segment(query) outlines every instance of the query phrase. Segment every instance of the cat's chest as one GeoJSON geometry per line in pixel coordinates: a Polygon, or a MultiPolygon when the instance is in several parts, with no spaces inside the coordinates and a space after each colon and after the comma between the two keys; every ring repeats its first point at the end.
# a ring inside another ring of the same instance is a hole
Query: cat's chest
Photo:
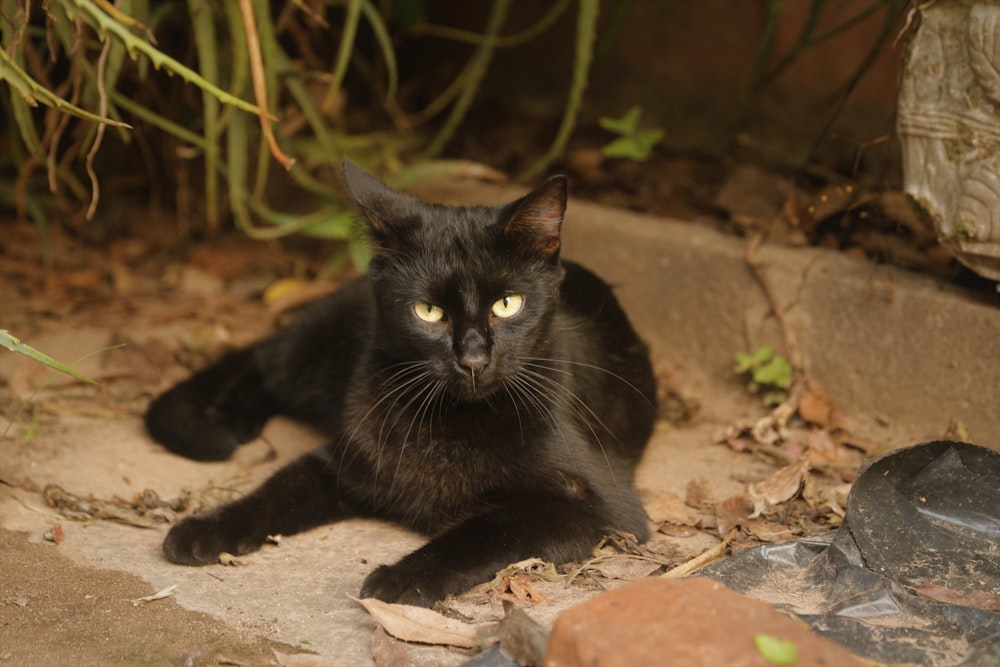
{"type": "Polygon", "coordinates": [[[401,463],[427,475],[440,474],[455,474],[467,478],[497,474],[506,475],[508,468],[528,455],[528,443],[539,438],[542,434],[536,432],[528,433],[500,421],[494,421],[488,424],[449,423],[445,420],[394,430],[384,451],[395,453],[401,463]]]}
{"type": "Polygon", "coordinates": [[[498,417],[490,417],[491,421],[455,419],[436,419],[414,424],[401,424],[393,428],[367,432],[369,460],[382,493],[419,501],[446,511],[448,507],[457,507],[488,497],[498,489],[522,483],[531,476],[538,448],[545,436],[534,429],[526,429],[516,423],[507,423],[498,417]]]}

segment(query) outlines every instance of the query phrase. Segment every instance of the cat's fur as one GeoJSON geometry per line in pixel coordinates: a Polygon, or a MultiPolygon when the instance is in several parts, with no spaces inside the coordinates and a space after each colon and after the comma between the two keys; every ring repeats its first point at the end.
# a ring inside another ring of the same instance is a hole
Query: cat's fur
{"type": "Polygon", "coordinates": [[[368,229],[375,253],[367,274],[307,308],[295,323],[255,346],[232,353],[155,399],[145,420],[151,436],[177,453],[199,460],[225,459],[239,445],[256,437],[269,417],[280,413],[317,428],[330,443],[286,465],[250,495],[206,513],[185,519],[171,529],[162,547],[168,560],[186,565],[216,562],[220,552],[244,554],[258,549],[270,534],[292,534],[351,516],[388,519],[431,536],[429,543],[396,563],[377,567],[362,584],[361,596],[425,605],[485,581],[509,563],[535,556],[560,563],[585,557],[603,536],[616,529],[647,538],[647,519],[631,485],[632,474],[655,419],[655,385],[646,348],[634,332],[607,284],[580,266],[559,259],[560,232],[566,201],[566,179],[556,176],[516,202],[494,208],[429,205],[392,190],[351,163],[345,163],[344,178],[368,229]]]}

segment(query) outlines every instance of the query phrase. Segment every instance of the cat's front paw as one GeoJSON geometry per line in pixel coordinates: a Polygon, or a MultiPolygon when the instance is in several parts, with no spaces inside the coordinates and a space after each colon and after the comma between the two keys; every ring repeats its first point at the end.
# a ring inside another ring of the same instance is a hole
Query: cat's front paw
{"type": "Polygon", "coordinates": [[[402,563],[391,565],[383,565],[374,570],[364,581],[360,593],[361,598],[376,598],[386,602],[427,607],[432,607],[438,601],[443,599],[449,592],[461,592],[447,590],[446,582],[429,572],[418,572],[402,563]]]}
{"type": "Polygon", "coordinates": [[[174,563],[186,565],[203,565],[219,562],[219,555],[224,552],[239,556],[258,550],[261,542],[252,538],[240,531],[238,526],[228,525],[215,516],[210,515],[202,517],[190,517],[173,526],[168,533],[163,543],[163,551],[167,559],[174,563]]]}

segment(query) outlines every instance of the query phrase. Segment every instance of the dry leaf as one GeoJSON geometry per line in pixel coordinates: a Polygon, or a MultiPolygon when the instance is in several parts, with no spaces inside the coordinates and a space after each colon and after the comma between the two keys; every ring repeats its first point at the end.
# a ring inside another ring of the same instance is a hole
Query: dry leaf
{"type": "Polygon", "coordinates": [[[362,605],[389,634],[399,639],[426,644],[445,645],[467,648],[480,647],[480,641],[477,631],[477,625],[469,624],[447,617],[430,609],[408,605],[390,604],[374,598],[360,599],[347,596],[362,605]]]}
{"type": "Polygon", "coordinates": [[[651,559],[625,555],[612,556],[591,564],[588,569],[596,571],[606,578],[611,579],[628,581],[646,577],[662,567],[661,563],[651,559]]]}
{"type": "Polygon", "coordinates": [[[798,410],[799,414],[803,420],[822,428],[833,428],[837,426],[840,418],[837,406],[818,382],[811,378],[806,378],[803,392],[799,399],[798,410]]]}
{"type": "Polygon", "coordinates": [[[723,557],[726,550],[738,533],[737,529],[733,528],[724,535],[720,543],[696,556],[670,569],[660,576],[664,578],[680,578],[692,575],[710,564],[723,557]]]}
{"type": "Polygon", "coordinates": [[[709,489],[706,480],[702,479],[692,480],[687,483],[685,502],[688,506],[705,510],[711,510],[714,506],[715,502],[709,489]]]}
{"type": "Polygon", "coordinates": [[[532,585],[536,581],[540,579],[537,575],[529,573],[516,573],[504,578],[502,587],[494,589],[502,595],[507,594],[513,597],[513,600],[522,604],[544,604],[550,601],[548,597],[532,585]]]}
{"type": "Polygon", "coordinates": [[[563,575],[559,574],[554,564],[538,558],[530,558],[509,565],[498,573],[494,578],[487,586],[489,590],[497,589],[503,587],[504,581],[514,574],[525,572],[534,574],[547,581],[557,581],[563,579],[563,575]]]}
{"type": "Polygon", "coordinates": [[[643,495],[643,505],[651,520],[657,523],[667,522],[682,525],[693,526],[698,523],[698,517],[677,494],[667,492],[648,492],[643,495]]]}
{"type": "Polygon", "coordinates": [[[750,484],[748,488],[748,495],[753,505],[753,512],[751,518],[757,517],[763,512],[796,496],[799,492],[803,483],[810,469],[808,460],[803,458],[777,471],[768,481],[750,484]]]}
{"type": "Polygon", "coordinates": [[[170,597],[174,595],[177,591],[179,586],[174,584],[151,595],[146,596],[134,599],[132,601],[133,606],[139,606],[146,603],[170,597]]]}
{"type": "Polygon", "coordinates": [[[743,523],[749,516],[753,509],[753,506],[747,495],[744,494],[728,498],[716,504],[715,509],[715,514],[718,525],[718,532],[723,535],[727,534],[734,527],[743,523]]]}
{"type": "Polygon", "coordinates": [[[759,540],[763,542],[777,542],[795,539],[798,535],[786,525],[777,523],[760,518],[750,518],[744,522],[743,527],[750,533],[759,540]]]}
{"type": "Polygon", "coordinates": [[[810,508],[815,509],[825,508],[842,518],[846,515],[846,509],[847,497],[852,486],[850,483],[836,485],[820,484],[811,477],[803,484],[802,498],[810,508]]]}
{"type": "Polygon", "coordinates": [[[670,522],[664,522],[658,525],[658,532],[665,535],[678,538],[691,537],[699,532],[697,529],[691,526],[674,524],[670,522]]]}

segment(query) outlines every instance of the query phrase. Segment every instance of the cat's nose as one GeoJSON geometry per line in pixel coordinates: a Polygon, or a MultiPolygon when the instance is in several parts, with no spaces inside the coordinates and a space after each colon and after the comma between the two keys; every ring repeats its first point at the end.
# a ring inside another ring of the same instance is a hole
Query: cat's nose
{"type": "Polygon", "coordinates": [[[478,375],[485,369],[489,362],[489,356],[485,350],[468,353],[463,353],[459,355],[458,360],[459,365],[474,375],[478,375]]]}
{"type": "Polygon", "coordinates": [[[473,328],[464,333],[459,341],[457,352],[457,361],[460,366],[474,375],[481,373],[489,363],[490,359],[488,344],[484,336],[473,328]]]}

